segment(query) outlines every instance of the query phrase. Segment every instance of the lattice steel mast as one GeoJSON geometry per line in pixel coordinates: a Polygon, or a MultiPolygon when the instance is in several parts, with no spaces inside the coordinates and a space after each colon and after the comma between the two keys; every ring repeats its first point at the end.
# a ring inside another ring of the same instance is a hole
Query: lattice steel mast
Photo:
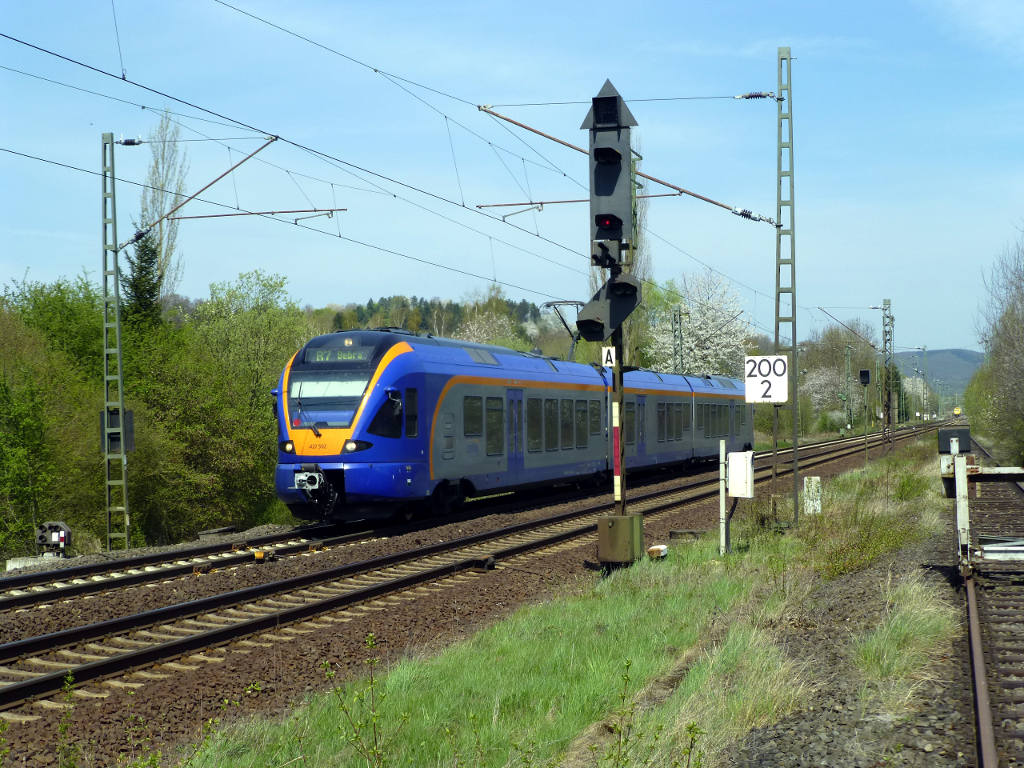
{"type": "Polygon", "coordinates": [[[125,430],[125,415],[122,366],[119,292],[118,243],[117,239],[113,133],[103,133],[102,138],[102,165],[103,327],[104,385],[103,452],[106,470],[107,550],[113,549],[114,541],[120,541],[125,549],[130,548],[130,532],[127,493],[127,450],[125,430]]]}
{"type": "Polygon", "coordinates": [[[892,392],[894,384],[893,368],[894,362],[894,318],[891,311],[891,299],[884,299],[882,309],[884,362],[883,367],[883,423],[887,441],[891,444],[893,439],[892,432],[893,423],[892,412],[892,392]]]}
{"type": "MultiPolygon", "coordinates": [[[[799,408],[798,385],[799,368],[796,317],[797,310],[796,293],[793,140],[791,82],[791,55],[789,47],[779,47],[778,52],[778,85],[777,98],[778,120],[775,313],[774,342],[776,354],[789,354],[789,406],[792,417],[792,458],[794,525],[799,521],[798,501],[799,487],[797,447],[799,435],[799,408]],[[788,329],[789,339],[787,344],[784,331],[788,329]]],[[[779,409],[784,406],[775,406],[773,438],[776,453],[778,448],[779,409]]]]}

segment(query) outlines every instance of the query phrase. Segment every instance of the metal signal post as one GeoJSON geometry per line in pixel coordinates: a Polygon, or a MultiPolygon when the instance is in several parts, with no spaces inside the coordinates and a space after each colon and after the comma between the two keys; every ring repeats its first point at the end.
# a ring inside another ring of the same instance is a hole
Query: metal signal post
{"type": "Polygon", "coordinates": [[[611,431],[613,468],[613,492],[618,514],[599,519],[598,559],[607,566],[633,563],[643,555],[642,516],[626,514],[625,473],[625,441],[622,434],[622,423],[625,412],[623,375],[624,353],[622,323],[641,301],[641,286],[638,280],[625,272],[633,240],[635,198],[633,193],[630,128],[637,124],[625,103],[609,80],[595,97],[581,128],[589,131],[590,225],[592,264],[609,271],[609,278],[578,314],[577,328],[581,337],[589,341],[604,341],[611,338],[614,348],[614,361],[612,375],[611,431]]]}

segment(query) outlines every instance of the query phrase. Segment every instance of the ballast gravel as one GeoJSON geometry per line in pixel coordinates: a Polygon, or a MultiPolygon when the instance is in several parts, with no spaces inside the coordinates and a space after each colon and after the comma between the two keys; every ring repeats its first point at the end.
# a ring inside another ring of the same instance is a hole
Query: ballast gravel
{"type": "MultiPolygon", "coordinates": [[[[582,576],[595,555],[593,542],[536,559],[530,568],[497,570],[372,612],[356,612],[337,631],[282,637],[268,647],[221,653],[225,661],[199,663],[200,669],[147,683],[133,694],[112,690],[108,699],[78,702],[68,718],[68,732],[80,751],[76,764],[83,767],[113,765],[160,749],[168,766],[189,753],[210,717],[225,723],[254,715],[275,716],[289,713],[306,694],[327,688],[320,662],[333,661],[339,677],[361,673],[367,654],[362,638],[373,631],[384,665],[410,654],[431,654],[508,615],[520,605],[547,598],[582,576]]],[[[729,759],[732,766],[975,766],[971,701],[965,644],[961,637],[950,638],[949,653],[935,668],[935,681],[924,685],[904,712],[890,714],[860,698],[861,681],[848,655],[851,636],[876,626],[885,614],[884,581],[920,570],[958,606],[963,602],[955,585],[952,523],[936,540],[916,544],[862,572],[821,584],[779,632],[788,655],[811,666],[818,685],[802,709],[776,724],[752,731],[729,759]]],[[[130,595],[77,601],[0,617],[0,633],[21,636],[115,614],[243,586],[298,567],[327,564],[315,558],[296,558],[294,566],[282,561],[264,566],[230,570],[133,590],[130,595]]],[[[32,711],[41,718],[30,723],[12,723],[4,735],[12,749],[6,766],[58,765],[58,732],[63,711],[38,708],[32,711]]],[[[477,520],[456,522],[337,555],[337,562],[465,534],[496,523],[484,516],[477,520]]],[[[667,541],[669,530],[711,528],[717,523],[717,502],[705,502],[645,527],[648,540],[667,541]]],[[[856,456],[813,471],[825,478],[862,465],[856,456]]],[[[504,525],[523,519],[504,515],[504,525]]]]}

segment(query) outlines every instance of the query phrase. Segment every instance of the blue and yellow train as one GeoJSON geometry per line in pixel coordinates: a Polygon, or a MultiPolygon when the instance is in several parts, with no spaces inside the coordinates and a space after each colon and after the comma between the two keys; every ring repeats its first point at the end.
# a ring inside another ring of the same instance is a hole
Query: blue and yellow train
{"type": "MultiPolygon", "coordinates": [[[[312,338],[286,365],[274,394],[279,428],[279,450],[275,481],[278,495],[299,519],[343,520],[426,506],[443,513],[469,496],[541,485],[553,485],[606,476],[611,470],[610,407],[611,370],[492,346],[414,334],[395,329],[340,331],[312,338]]],[[[752,406],[744,404],[742,382],[720,376],[695,377],[634,370],[626,372],[623,429],[627,469],[651,468],[718,457],[720,439],[726,439],[729,450],[749,449],[753,442],[752,406]]]]}

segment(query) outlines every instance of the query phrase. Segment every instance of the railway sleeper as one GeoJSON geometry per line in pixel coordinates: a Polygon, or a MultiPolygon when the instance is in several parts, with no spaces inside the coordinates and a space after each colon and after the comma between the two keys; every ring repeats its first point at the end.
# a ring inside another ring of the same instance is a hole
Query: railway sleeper
{"type": "Polygon", "coordinates": [[[29,672],[27,671],[9,667],[0,667],[0,675],[17,678],[17,679],[22,680],[30,678],[37,677],[39,673],[29,672]]]}
{"type": "Polygon", "coordinates": [[[94,691],[83,688],[78,688],[72,691],[72,696],[82,698],[93,700],[98,699],[105,699],[110,697],[109,692],[94,691]]]}
{"type": "Polygon", "coordinates": [[[57,652],[57,655],[66,658],[79,662],[100,661],[108,659],[110,655],[103,655],[86,653],[81,651],[75,651],[67,649],[63,649],[57,652]]]}
{"type": "Polygon", "coordinates": [[[155,681],[170,679],[171,675],[164,674],[148,670],[141,670],[135,672],[133,676],[142,678],[146,680],[155,681]]]}
{"type": "MultiPolygon", "coordinates": [[[[143,630],[136,633],[137,635],[155,640],[160,642],[167,641],[174,641],[179,640],[186,636],[198,634],[198,631],[182,631],[176,634],[171,634],[165,631],[158,632],[150,630],[143,630]]],[[[163,631],[170,628],[162,628],[163,631]]]]}
{"type": "Polygon", "coordinates": [[[29,664],[42,667],[49,669],[67,669],[67,663],[48,660],[37,657],[31,657],[21,661],[20,663],[29,664]]]}
{"type": "Polygon", "coordinates": [[[244,639],[236,642],[236,645],[252,648],[259,648],[268,649],[273,647],[272,643],[263,642],[256,640],[248,639],[244,639]]]}
{"type": "Polygon", "coordinates": [[[69,710],[73,709],[74,705],[73,703],[64,701],[56,701],[48,699],[35,700],[34,705],[42,709],[51,710],[69,710]]]}

